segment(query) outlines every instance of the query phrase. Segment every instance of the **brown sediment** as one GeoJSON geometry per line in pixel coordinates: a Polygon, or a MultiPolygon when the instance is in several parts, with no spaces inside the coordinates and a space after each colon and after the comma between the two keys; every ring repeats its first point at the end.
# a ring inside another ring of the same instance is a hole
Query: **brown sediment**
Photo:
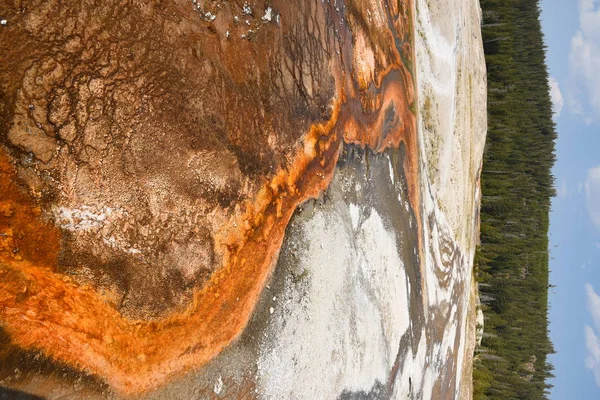
{"type": "MultiPolygon", "coordinates": [[[[414,85],[410,73],[395,46],[375,53],[372,78],[354,75],[355,66],[351,61],[351,39],[347,37],[339,58],[333,57],[330,62],[336,85],[336,93],[330,119],[325,123],[314,123],[305,135],[287,167],[279,169],[262,187],[253,199],[245,201],[243,213],[232,218],[215,236],[215,247],[222,252],[222,263],[197,292],[186,309],[153,321],[129,319],[108,304],[92,286],[84,285],[56,271],[60,233],[51,223],[43,220],[36,203],[25,195],[7,158],[1,158],[0,243],[0,322],[14,344],[23,348],[40,350],[50,357],[99,376],[114,388],[124,393],[138,393],[157,387],[175,375],[204,365],[238,337],[247,324],[275,263],[288,222],[297,206],[325,190],[331,181],[343,142],[368,147],[377,152],[404,144],[406,148],[405,171],[408,178],[410,200],[420,226],[416,119],[410,108],[414,101],[414,85]]],[[[388,43],[399,37],[411,37],[407,26],[397,17],[392,29],[380,33],[366,32],[372,43],[388,43]]],[[[354,13],[348,21],[355,32],[365,29],[354,13]]],[[[389,4],[388,13],[399,12],[397,4],[389,4]]],[[[403,54],[411,63],[413,54],[403,54]]]]}

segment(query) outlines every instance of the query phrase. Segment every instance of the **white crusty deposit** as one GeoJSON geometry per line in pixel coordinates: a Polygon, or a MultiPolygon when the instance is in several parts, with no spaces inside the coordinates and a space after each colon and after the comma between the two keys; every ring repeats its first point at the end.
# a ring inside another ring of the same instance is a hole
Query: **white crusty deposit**
{"type": "Polygon", "coordinates": [[[258,381],[261,397],[267,399],[334,399],[345,390],[369,392],[377,382],[386,382],[390,370],[393,366],[401,337],[409,327],[408,301],[409,291],[405,275],[401,271],[403,263],[396,247],[397,237],[386,227],[376,210],[360,210],[365,217],[353,227],[349,220],[356,221],[358,212],[355,205],[348,207],[337,201],[334,206],[318,211],[303,227],[304,249],[299,251],[300,266],[306,270],[301,274],[304,283],[299,285],[289,277],[260,351],[258,381]]]}
{"type": "MultiPolygon", "coordinates": [[[[433,216],[431,224],[424,224],[425,254],[424,271],[427,315],[432,317],[442,310],[458,312],[446,321],[442,343],[432,355],[439,362],[450,350],[456,359],[456,371],[455,398],[467,399],[471,396],[469,385],[461,385],[462,368],[471,362],[473,344],[467,342],[467,327],[475,322],[466,319],[471,288],[472,263],[477,237],[479,206],[479,176],[487,126],[486,101],[486,73],[480,29],[481,12],[478,0],[453,0],[443,3],[417,0],[416,41],[417,78],[420,114],[419,127],[424,221],[433,216]],[[453,339],[459,337],[458,343],[453,339]]],[[[428,368],[434,368],[435,362],[431,362],[428,368]]],[[[433,376],[428,370],[425,376],[433,376]]]]}

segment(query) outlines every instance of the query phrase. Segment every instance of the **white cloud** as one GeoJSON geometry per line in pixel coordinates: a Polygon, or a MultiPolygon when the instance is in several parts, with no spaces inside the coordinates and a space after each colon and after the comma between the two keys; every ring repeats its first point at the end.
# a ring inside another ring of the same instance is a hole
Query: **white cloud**
{"type": "Polygon", "coordinates": [[[585,360],[586,367],[592,371],[596,383],[600,388],[600,346],[599,339],[592,328],[586,325],[584,328],[585,340],[586,347],[587,353],[585,360]]]}
{"type": "Polygon", "coordinates": [[[553,112],[556,119],[560,116],[562,109],[564,105],[564,100],[560,86],[558,82],[554,77],[550,77],[549,81],[550,89],[550,95],[552,100],[553,106],[553,112]]]}
{"type": "MultiPolygon", "coordinates": [[[[586,367],[591,370],[594,376],[596,384],[600,387],[600,340],[594,329],[588,325],[585,325],[584,329],[585,341],[587,352],[585,362],[586,367]]],[[[600,297],[589,283],[585,283],[585,287],[587,299],[587,307],[592,317],[596,329],[600,331],[600,297]]]]}
{"type": "Polygon", "coordinates": [[[580,116],[589,124],[593,121],[600,121],[600,74],[596,73],[600,70],[600,9],[598,0],[579,0],[580,23],[579,28],[571,40],[571,48],[569,56],[570,74],[571,83],[570,92],[567,98],[571,111],[580,116]]]}
{"type": "Polygon", "coordinates": [[[592,222],[596,227],[600,228],[600,166],[598,166],[589,170],[588,171],[584,187],[587,206],[590,218],[592,222]]]}
{"type": "Polygon", "coordinates": [[[558,198],[562,199],[566,199],[569,196],[570,192],[566,179],[562,179],[558,185],[557,190],[557,194],[558,198]]]}
{"type": "Polygon", "coordinates": [[[600,330],[600,297],[595,291],[593,287],[589,283],[585,283],[585,287],[587,299],[587,306],[590,313],[594,322],[596,329],[600,330]]]}

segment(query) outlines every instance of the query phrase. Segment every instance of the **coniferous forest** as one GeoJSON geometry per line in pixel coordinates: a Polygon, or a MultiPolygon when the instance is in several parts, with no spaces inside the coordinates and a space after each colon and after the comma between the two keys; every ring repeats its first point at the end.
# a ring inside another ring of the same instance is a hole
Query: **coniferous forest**
{"type": "Polygon", "coordinates": [[[548,330],[549,248],[548,236],[550,201],[555,192],[551,169],[555,160],[554,145],[556,134],[553,121],[543,38],[538,0],[481,0],[483,15],[482,28],[488,78],[488,133],[482,176],[481,243],[476,253],[475,266],[485,320],[485,329],[482,345],[476,352],[474,375],[475,399],[542,399],[547,397],[550,386],[546,380],[552,376],[553,367],[547,360],[547,355],[553,352],[548,330]]]}

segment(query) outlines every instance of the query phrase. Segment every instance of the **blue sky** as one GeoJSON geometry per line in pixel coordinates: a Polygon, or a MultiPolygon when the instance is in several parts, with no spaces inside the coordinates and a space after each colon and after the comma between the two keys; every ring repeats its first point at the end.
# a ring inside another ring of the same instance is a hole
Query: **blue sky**
{"type": "Polygon", "coordinates": [[[551,382],[554,386],[551,399],[600,399],[600,103],[600,0],[541,0],[542,24],[548,49],[547,56],[558,135],[557,148],[557,162],[554,169],[558,195],[552,202],[550,237],[552,259],[550,280],[556,287],[550,293],[550,333],[557,353],[549,360],[554,364],[556,378],[551,382]]]}

